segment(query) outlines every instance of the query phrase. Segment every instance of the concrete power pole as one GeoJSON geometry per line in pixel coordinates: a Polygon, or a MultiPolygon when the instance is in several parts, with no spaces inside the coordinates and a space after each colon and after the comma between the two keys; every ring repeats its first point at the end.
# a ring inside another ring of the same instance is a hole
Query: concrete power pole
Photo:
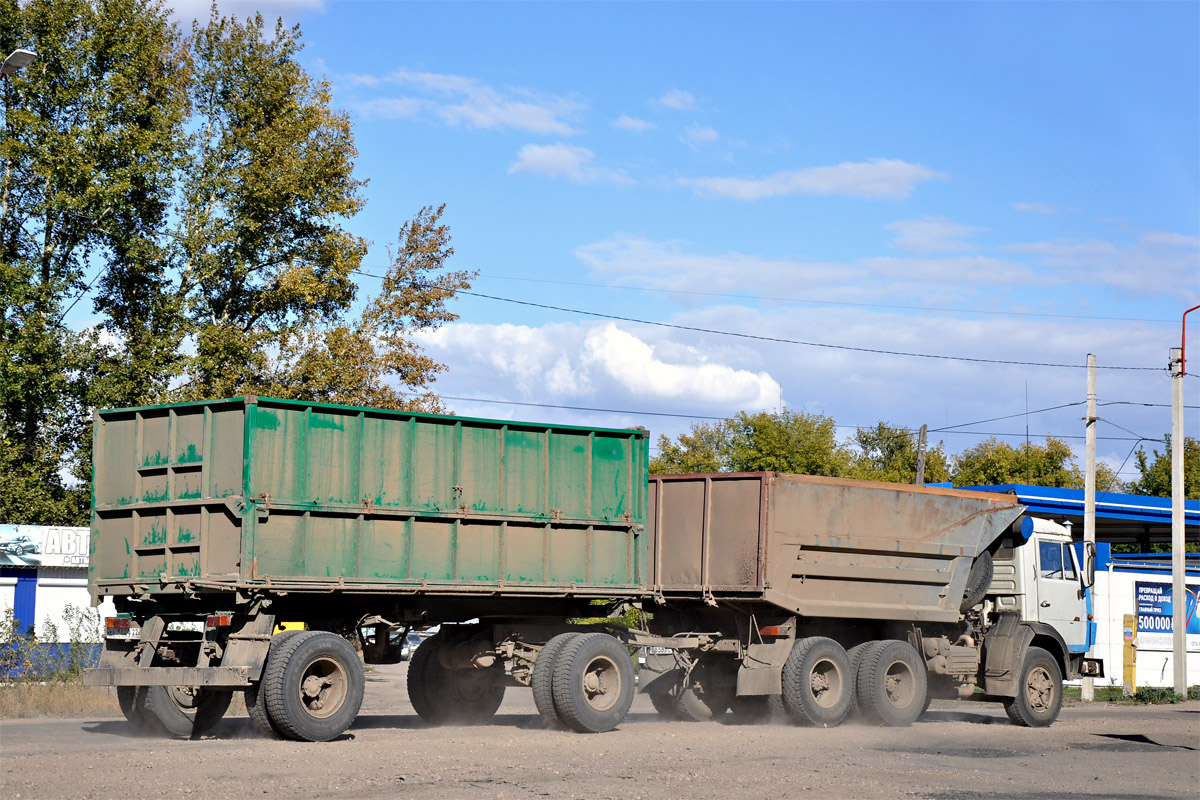
{"type": "Polygon", "coordinates": [[[927,425],[923,424],[920,429],[919,435],[915,484],[919,486],[924,485],[924,476],[927,446],[927,425]]]}
{"type": "MultiPolygon", "coordinates": [[[[1094,546],[1096,537],[1095,516],[1096,466],[1095,462],[1096,446],[1097,401],[1096,384],[1097,361],[1095,354],[1087,354],[1087,398],[1085,473],[1084,541],[1094,546]]],[[[1092,677],[1083,677],[1081,684],[1081,701],[1090,702],[1094,700],[1094,681],[1092,677]]],[[[1090,647],[1086,657],[1094,657],[1090,647]]],[[[1090,619],[1087,623],[1090,637],[1090,619]]]]}
{"type": "Polygon", "coordinates": [[[1184,352],[1182,347],[1170,349],[1170,369],[1172,377],[1172,563],[1173,586],[1172,603],[1174,692],[1186,698],[1187,690],[1185,631],[1186,624],[1184,492],[1184,456],[1183,405],[1184,352]]]}

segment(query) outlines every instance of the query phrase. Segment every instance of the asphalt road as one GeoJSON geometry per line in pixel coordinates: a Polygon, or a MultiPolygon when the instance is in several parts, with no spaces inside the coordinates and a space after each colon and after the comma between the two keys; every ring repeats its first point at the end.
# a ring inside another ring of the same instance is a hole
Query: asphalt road
{"type": "Polygon", "coordinates": [[[832,730],[732,723],[661,723],[644,697],[638,698],[628,719],[614,732],[591,736],[543,729],[527,689],[510,689],[497,717],[485,726],[429,728],[414,715],[403,687],[404,665],[370,672],[363,712],[350,732],[335,742],[316,744],[262,739],[244,717],[227,717],[209,735],[194,741],[137,738],[123,719],[0,721],[0,795],[4,798],[304,797],[321,798],[623,798],[923,798],[945,800],[972,798],[1194,798],[1200,795],[1200,701],[1171,706],[1096,705],[1068,707],[1054,726],[1038,730],[1013,727],[997,705],[936,703],[924,720],[905,730],[846,725],[832,730]]]}

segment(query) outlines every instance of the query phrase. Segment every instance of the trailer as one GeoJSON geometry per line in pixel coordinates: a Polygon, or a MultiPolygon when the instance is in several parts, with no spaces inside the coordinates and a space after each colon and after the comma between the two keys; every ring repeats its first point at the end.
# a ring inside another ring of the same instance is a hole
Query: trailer
{"type": "Polygon", "coordinates": [[[265,734],[309,741],[337,738],[353,723],[363,698],[363,664],[401,661],[408,632],[439,626],[411,655],[407,679],[412,706],[433,724],[482,722],[494,715],[508,687],[529,687],[546,723],[588,733],[610,730],[622,722],[636,691],[646,692],[664,717],[706,719],[727,712],[835,727],[853,711],[881,724],[909,725],[937,694],[1000,700],[1018,725],[1046,725],[1059,714],[1063,677],[1102,673],[1102,664],[1083,658],[1094,627],[1085,621],[1093,558],[1080,567],[1062,527],[1025,517],[1012,496],[777,474],[648,476],[648,432],[465,418],[252,397],[101,411],[95,415],[93,512],[89,588],[95,603],[111,595],[120,614],[108,620],[100,664],[84,676],[87,684],[116,686],[123,713],[136,728],[177,737],[193,737],[221,720],[234,692],[243,692],[251,719],[265,734]],[[281,630],[284,621],[303,621],[305,630],[281,630]],[[636,676],[631,651],[646,653],[636,676]]]}

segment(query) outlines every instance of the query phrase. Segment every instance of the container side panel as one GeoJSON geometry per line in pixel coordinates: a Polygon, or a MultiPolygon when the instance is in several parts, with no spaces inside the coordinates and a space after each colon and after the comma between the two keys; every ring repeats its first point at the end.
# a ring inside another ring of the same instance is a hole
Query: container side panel
{"type": "Polygon", "coordinates": [[[359,545],[359,576],[369,580],[400,580],[407,577],[408,545],[410,535],[409,528],[410,520],[391,517],[378,517],[365,519],[359,545]]]}
{"type": "Polygon", "coordinates": [[[183,408],[176,413],[174,424],[174,447],[171,458],[173,464],[182,465],[199,464],[204,460],[205,446],[205,407],[183,408]]]}
{"type": "Polygon", "coordinates": [[[747,478],[739,480],[714,481],[710,488],[709,583],[714,586],[751,588],[759,586],[759,552],[762,486],[761,479],[747,478]]]}
{"type": "Polygon", "coordinates": [[[290,407],[268,407],[260,404],[254,416],[254,426],[251,432],[251,496],[269,495],[272,501],[283,503],[303,503],[311,501],[312,497],[305,497],[305,486],[307,455],[307,428],[304,410],[290,407]]]}
{"type": "Polygon", "coordinates": [[[505,436],[500,429],[463,424],[462,432],[462,450],[460,460],[460,484],[464,489],[458,503],[473,511],[480,512],[501,510],[502,486],[506,478],[503,459],[505,436]]]}
{"type": "Polygon", "coordinates": [[[458,448],[458,427],[451,422],[419,420],[415,424],[412,484],[412,504],[417,508],[431,510],[446,510],[456,508],[457,504],[453,489],[455,482],[456,455],[458,448]]]}
{"type": "Polygon", "coordinates": [[[574,528],[551,528],[549,536],[549,579],[551,583],[562,584],[587,584],[588,546],[586,530],[574,528]]]}
{"type": "Polygon", "coordinates": [[[228,579],[239,576],[241,562],[242,520],[223,504],[204,509],[205,522],[203,547],[205,572],[214,577],[228,579]]]}
{"type": "Polygon", "coordinates": [[[322,578],[354,577],[356,570],[356,537],[357,517],[345,515],[310,514],[305,533],[303,576],[322,578]]]}
{"type": "Polygon", "coordinates": [[[409,577],[416,580],[425,580],[433,582],[450,581],[454,580],[453,569],[454,533],[452,526],[440,521],[415,520],[412,524],[412,557],[409,577]]]}
{"type": "Polygon", "coordinates": [[[547,502],[545,456],[548,434],[544,431],[508,428],[505,433],[504,452],[504,468],[505,472],[503,506],[506,511],[530,514],[545,514],[549,512],[547,502]]]}
{"type": "Polygon", "coordinates": [[[505,536],[506,544],[504,581],[511,583],[548,583],[546,575],[547,529],[541,525],[520,525],[511,523],[506,527],[505,536]]]}
{"type": "Polygon", "coordinates": [[[130,510],[98,513],[93,517],[93,533],[90,544],[93,559],[89,565],[89,578],[94,581],[107,579],[118,580],[134,578],[135,561],[134,546],[133,514],[130,510]]]}
{"type": "Polygon", "coordinates": [[[133,414],[101,418],[95,429],[94,460],[94,483],[93,487],[94,501],[97,506],[128,505],[136,502],[137,482],[136,459],[137,437],[137,422],[133,414]]]}
{"type": "Polygon", "coordinates": [[[660,483],[658,502],[661,506],[657,514],[662,524],[657,534],[662,540],[659,550],[661,561],[661,582],[663,586],[683,588],[700,586],[701,580],[701,566],[704,512],[704,479],[682,481],[664,481],[660,483]]]}
{"type": "Polygon", "coordinates": [[[172,516],[172,521],[169,542],[172,546],[187,547],[196,546],[200,543],[203,527],[203,509],[198,506],[178,509],[172,516]]]}
{"type": "Polygon", "coordinates": [[[358,504],[363,500],[358,491],[357,469],[359,460],[359,421],[358,414],[314,411],[309,418],[309,428],[307,432],[308,498],[312,502],[358,504]]]}
{"type": "Polygon", "coordinates": [[[571,432],[556,432],[551,434],[550,449],[550,500],[551,511],[557,510],[567,517],[587,517],[590,485],[588,477],[590,455],[589,435],[571,432]]]}
{"type": "Polygon", "coordinates": [[[402,507],[411,505],[409,463],[409,436],[410,426],[407,420],[367,415],[364,421],[361,458],[362,468],[361,485],[364,496],[370,499],[373,504],[388,507],[402,507]]]}
{"type": "Polygon", "coordinates": [[[304,535],[306,521],[303,514],[275,511],[265,520],[258,520],[255,524],[255,548],[253,574],[258,577],[297,576],[302,574],[304,535]]]}
{"type": "Polygon", "coordinates": [[[209,437],[210,451],[204,461],[205,487],[204,496],[210,498],[222,498],[242,495],[244,490],[243,479],[245,410],[242,404],[213,407],[211,412],[209,437]]]}
{"type": "Polygon", "coordinates": [[[591,562],[591,584],[628,585],[634,582],[633,565],[630,561],[630,540],[632,536],[628,531],[597,528],[592,531],[591,562]]]}
{"type": "Polygon", "coordinates": [[[500,572],[501,526],[497,524],[480,524],[460,523],[457,532],[457,564],[455,572],[458,580],[469,582],[494,582],[499,578],[500,572]]]}
{"type": "Polygon", "coordinates": [[[610,435],[606,436],[597,434],[593,442],[592,491],[593,504],[592,514],[601,516],[606,519],[614,519],[631,511],[632,502],[630,477],[633,457],[632,439],[610,435]]]}
{"type": "Polygon", "coordinates": [[[142,413],[141,452],[138,466],[165,466],[169,463],[171,451],[169,439],[169,424],[168,411],[164,409],[154,409],[142,413]]]}

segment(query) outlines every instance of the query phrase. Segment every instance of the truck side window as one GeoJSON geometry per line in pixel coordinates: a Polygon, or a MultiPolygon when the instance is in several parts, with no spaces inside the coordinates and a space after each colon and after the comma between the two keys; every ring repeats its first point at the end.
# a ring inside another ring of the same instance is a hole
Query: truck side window
{"type": "Polygon", "coordinates": [[[1041,577],[1062,579],[1064,577],[1063,570],[1063,555],[1060,543],[1041,541],[1039,545],[1039,573],[1041,577]]]}
{"type": "Polygon", "coordinates": [[[1072,581],[1078,581],[1078,575],[1076,571],[1075,564],[1070,551],[1071,545],[1063,545],[1064,550],[1063,555],[1064,574],[1063,577],[1072,581]]]}

